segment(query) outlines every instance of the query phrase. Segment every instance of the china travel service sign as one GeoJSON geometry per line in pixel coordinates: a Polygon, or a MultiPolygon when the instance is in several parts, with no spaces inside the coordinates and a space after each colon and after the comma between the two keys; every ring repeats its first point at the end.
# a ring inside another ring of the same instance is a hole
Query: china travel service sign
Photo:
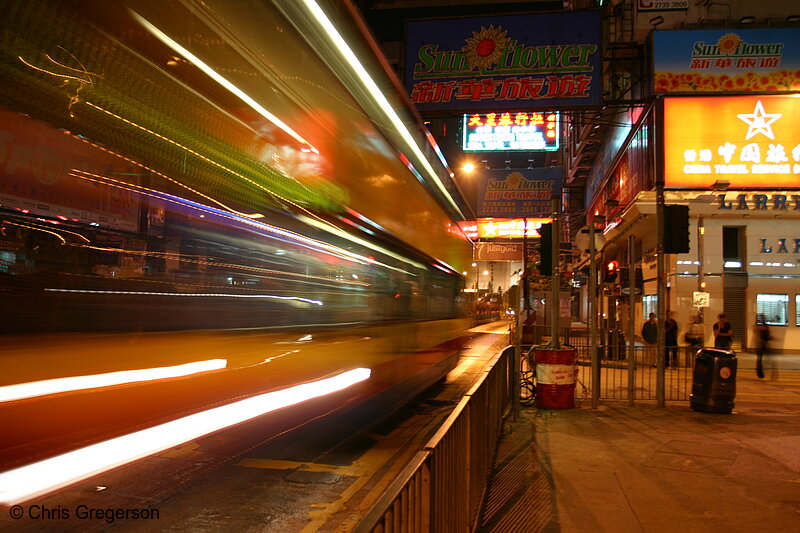
{"type": "Polygon", "coordinates": [[[421,110],[468,110],[524,108],[551,108],[599,105],[601,86],[600,16],[598,11],[410,21],[406,28],[405,82],[413,103],[421,110]]]}
{"type": "Polygon", "coordinates": [[[771,29],[731,30],[656,31],[653,36],[654,80],[654,93],[774,92],[800,91],[800,28],[772,28],[771,29]]]}
{"type": "Polygon", "coordinates": [[[716,181],[729,181],[732,188],[800,188],[800,100],[791,96],[761,95],[753,96],[664,98],[664,173],[666,187],[696,188],[705,189],[716,181]]]}

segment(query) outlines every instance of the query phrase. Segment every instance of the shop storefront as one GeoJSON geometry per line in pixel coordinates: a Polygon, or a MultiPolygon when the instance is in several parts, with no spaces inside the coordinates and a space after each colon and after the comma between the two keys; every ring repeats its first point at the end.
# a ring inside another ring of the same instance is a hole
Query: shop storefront
{"type": "Polygon", "coordinates": [[[646,164],[633,165],[643,145],[635,141],[656,128],[658,145],[643,148],[646,153],[656,150],[654,175],[663,179],[665,205],[689,206],[688,253],[665,254],[666,309],[673,314],[681,327],[680,340],[694,317],[703,319],[706,344],[713,343],[712,326],[719,314],[725,314],[733,327],[734,349],[741,350],[755,348],[753,330],[758,319],[770,326],[775,351],[796,351],[800,349],[800,99],[790,95],[755,95],[751,96],[668,97],[660,100],[652,112],[652,120],[640,123],[640,136],[635,131],[612,173],[590,207],[589,220],[595,224],[602,243],[598,270],[613,260],[623,267],[629,266],[630,236],[633,236],[633,267],[641,273],[642,284],[631,290],[624,275],[609,281],[603,288],[601,308],[610,325],[625,325],[631,292],[636,308],[634,330],[638,332],[642,323],[657,306],[657,214],[655,182],[648,188],[648,168],[646,164]],[[634,195],[623,186],[626,182],[640,185],[634,195]]]}

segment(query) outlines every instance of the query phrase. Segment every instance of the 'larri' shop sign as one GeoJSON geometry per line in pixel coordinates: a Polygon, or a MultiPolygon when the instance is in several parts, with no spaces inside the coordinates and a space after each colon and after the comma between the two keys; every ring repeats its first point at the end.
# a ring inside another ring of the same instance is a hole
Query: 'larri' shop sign
{"type": "Polygon", "coordinates": [[[664,177],[666,186],[676,188],[708,188],[717,181],[728,181],[733,188],[800,188],[800,100],[791,96],[761,95],[754,96],[666,98],[664,102],[664,177]]]}

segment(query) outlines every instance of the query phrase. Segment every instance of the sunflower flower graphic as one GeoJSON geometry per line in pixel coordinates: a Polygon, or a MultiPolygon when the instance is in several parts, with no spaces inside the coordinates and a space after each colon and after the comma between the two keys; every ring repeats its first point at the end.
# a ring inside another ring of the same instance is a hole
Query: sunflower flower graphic
{"type": "Polygon", "coordinates": [[[462,49],[471,68],[476,68],[483,69],[497,64],[509,45],[510,40],[506,36],[508,31],[499,26],[496,28],[491,24],[488,28],[482,26],[480,32],[473,32],[473,37],[465,39],[467,43],[462,49]]]}
{"type": "Polygon", "coordinates": [[[735,52],[741,41],[738,35],[731,33],[729,33],[722,36],[719,40],[717,44],[719,51],[723,54],[727,55],[735,52]]]}

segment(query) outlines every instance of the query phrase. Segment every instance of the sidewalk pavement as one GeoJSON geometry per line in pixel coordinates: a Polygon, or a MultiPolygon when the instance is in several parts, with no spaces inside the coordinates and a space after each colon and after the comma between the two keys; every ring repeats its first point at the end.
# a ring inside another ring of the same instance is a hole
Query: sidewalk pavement
{"type": "MultiPolygon", "coordinates": [[[[647,403],[605,402],[594,411],[587,402],[573,409],[553,410],[526,408],[501,441],[489,487],[489,494],[482,518],[481,532],[639,532],[722,533],[800,531],[800,371],[779,369],[771,375],[777,379],[759,379],[747,372],[738,374],[736,404],[733,414],[721,415],[691,411],[688,402],[670,403],[663,409],[647,403]]],[[[741,365],[749,364],[749,358],[743,357],[741,365]]]]}

